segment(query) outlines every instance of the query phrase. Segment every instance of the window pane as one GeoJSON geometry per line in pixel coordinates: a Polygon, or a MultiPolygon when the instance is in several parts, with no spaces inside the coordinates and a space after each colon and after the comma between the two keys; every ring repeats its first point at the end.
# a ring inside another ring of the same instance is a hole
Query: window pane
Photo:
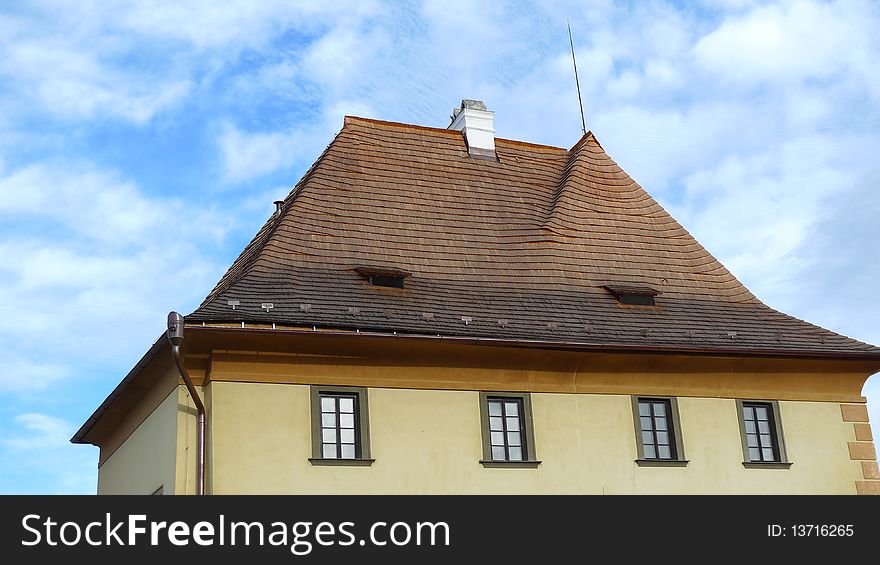
{"type": "Polygon", "coordinates": [[[749,448],[749,460],[752,461],[759,461],[761,460],[760,455],[760,450],[757,448],[749,448]]]}
{"type": "Polygon", "coordinates": [[[519,414],[519,406],[518,402],[505,402],[505,407],[506,415],[511,416],[515,416],[519,414]]]}
{"type": "Polygon", "coordinates": [[[339,414],[340,422],[340,428],[354,428],[354,418],[353,414],[339,414]]]}
{"type": "Polygon", "coordinates": [[[501,416],[502,414],[501,403],[497,401],[489,401],[488,407],[490,416],[501,416]]]}
{"type": "Polygon", "coordinates": [[[353,413],[354,409],[354,402],[353,398],[340,398],[339,401],[340,408],[340,412],[349,413],[353,413]]]}
{"type": "Polygon", "coordinates": [[[335,427],[336,423],[336,415],[331,413],[332,414],[322,414],[322,427],[335,427]]]}
{"type": "Polygon", "coordinates": [[[321,397],[321,408],[322,412],[335,412],[335,399],[331,397],[321,397]]]}
{"type": "Polygon", "coordinates": [[[665,417],[663,418],[655,418],[654,420],[655,426],[657,430],[667,430],[667,423],[665,417]]]}
{"type": "Polygon", "coordinates": [[[504,445],[504,432],[498,432],[492,431],[494,432],[490,432],[491,438],[491,445],[500,446],[504,445]]]}
{"type": "Polygon", "coordinates": [[[758,429],[759,433],[764,434],[768,434],[770,433],[770,429],[769,422],[767,421],[758,421],[758,429]]]}
{"type": "Polygon", "coordinates": [[[509,447],[509,460],[516,461],[523,460],[522,449],[521,447],[509,447]]]}
{"type": "Polygon", "coordinates": [[[341,458],[351,459],[355,458],[355,446],[352,444],[343,444],[341,447],[341,458]]]}
{"type": "Polygon", "coordinates": [[[354,444],[355,442],[355,436],[354,429],[341,429],[340,434],[340,439],[341,443],[345,443],[354,444]]]}
{"type": "Polygon", "coordinates": [[[519,426],[519,417],[507,417],[506,422],[507,430],[512,431],[519,431],[520,427],[519,426]]]}
{"type": "Polygon", "coordinates": [[[642,439],[643,445],[649,445],[653,444],[654,440],[653,435],[651,432],[647,431],[643,431],[642,434],[642,439]]]}
{"type": "Polygon", "coordinates": [[[494,430],[499,431],[503,430],[502,417],[490,417],[490,430],[494,430]]]}
{"type": "Polygon", "coordinates": [[[336,443],[336,431],[333,427],[328,429],[326,428],[322,430],[322,441],[325,443],[336,443]]]}
{"type": "Polygon", "coordinates": [[[505,460],[505,456],[504,447],[492,446],[492,459],[497,461],[501,461],[505,460]]]}
{"type": "Polygon", "coordinates": [[[639,405],[639,415],[642,416],[650,416],[650,407],[648,403],[646,402],[641,402],[640,400],[639,405]]]}
{"type": "Polygon", "coordinates": [[[652,424],[652,419],[649,417],[640,417],[641,427],[642,431],[650,431],[653,429],[652,424]]]}
{"type": "Polygon", "coordinates": [[[649,444],[644,445],[644,450],[645,458],[650,459],[656,458],[656,454],[654,446],[649,444]]]}
{"type": "Polygon", "coordinates": [[[765,448],[763,449],[762,450],[763,460],[766,461],[774,461],[775,459],[772,448],[765,448]]]}
{"type": "Polygon", "coordinates": [[[658,458],[663,459],[671,459],[671,450],[669,446],[658,446],[658,458]]]}
{"type": "Polygon", "coordinates": [[[658,444],[663,445],[669,445],[669,436],[668,432],[657,432],[657,440],[658,444]]]}
{"type": "Polygon", "coordinates": [[[748,434],[747,437],[747,443],[748,447],[758,447],[758,441],[757,436],[752,434],[748,434]]]}
{"type": "Polygon", "coordinates": [[[752,434],[756,433],[756,429],[755,422],[751,420],[746,420],[745,422],[745,426],[746,432],[752,434]]]}
{"type": "Polygon", "coordinates": [[[520,432],[508,432],[507,435],[508,445],[513,446],[521,446],[520,436],[520,432]]]}
{"type": "Polygon", "coordinates": [[[754,418],[754,412],[752,407],[748,406],[744,406],[743,409],[744,414],[744,418],[747,420],[753,420],[754,418]]]}
{"type": "Polygon", "coordinates": [[[760,442],[762,447],[768,447],[772,446],[772,442],[771,437],[770,435],[760,435],[760,442]]]}
{"type": "Polygon", "coordinates": [[[323,444],[323,458],[337,458],[337,449],[335,444],[323,444]]]}
{"type": "Polygon", "coordinates": [[[657,402],[655,403],[654,404],[654,409],[655,415],[661,416],[665,416],[666,414],[666,406],[664,402],[657,402]]]}
{"type": "Polygon", "coordinates": [[[767,420],[768,418],[768,411],[766,407],[755,407],[756,418],[759,420],[767,420]]]}

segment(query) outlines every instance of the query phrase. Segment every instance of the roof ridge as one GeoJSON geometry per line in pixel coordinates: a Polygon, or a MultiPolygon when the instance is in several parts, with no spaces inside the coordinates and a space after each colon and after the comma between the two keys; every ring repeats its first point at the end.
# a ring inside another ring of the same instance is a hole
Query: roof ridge
{"type": "MultiPolygon", "coordinates": [[[[350,115],[345,115],[343,128],[347,124],[358,122],[383,126],[389,126],[404,129],[418,130],[456,136],[460,136],[461,132],[457,130],[433,126],[428,126],[383,120],[350,115]]],[[[495,137],[496,145],[499,141],[503,144],[546,149],[550,149],[556,151],[569,151],[563,147],[498,137],[495,137]]]]}

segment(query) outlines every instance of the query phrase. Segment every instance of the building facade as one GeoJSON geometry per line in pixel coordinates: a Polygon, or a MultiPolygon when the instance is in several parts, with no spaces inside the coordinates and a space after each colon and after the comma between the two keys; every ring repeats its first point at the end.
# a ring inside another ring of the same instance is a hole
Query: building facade
{"type": "Polygon", "coordinates": [[[196,311],[186,317],[180,369],[173,363],[170,343],[162,335],[72,440],[100,446],[98,493],[194,494],[202,474],[206,493],[411,493],[682,494],[689,493],[878,494],[880,479],[862,386],[880,367],[880,349],[778,313],[759,301],[609,158],[591,133],[568,150],[494,138],[493,114],[477,101],[463,101],[445,130],[352,117],[196,311]],[[204,469],[198,467],[199,435],[195,405],[181,374],[186,373],[205,405],[204,469]]]}

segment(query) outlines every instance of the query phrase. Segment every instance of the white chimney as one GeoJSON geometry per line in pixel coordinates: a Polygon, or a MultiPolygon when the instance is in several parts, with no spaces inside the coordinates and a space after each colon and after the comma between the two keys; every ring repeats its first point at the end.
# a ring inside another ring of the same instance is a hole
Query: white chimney
{"type": "Polygon", "coordinates": [[[464,99],[460,107],[452,110],[452,122],[447,129],[462,131],[467,144],[469,153],[472,157],[481,158],[496,159],[495,147],[494,112],[488,111],[483,101],[464,99]]]}

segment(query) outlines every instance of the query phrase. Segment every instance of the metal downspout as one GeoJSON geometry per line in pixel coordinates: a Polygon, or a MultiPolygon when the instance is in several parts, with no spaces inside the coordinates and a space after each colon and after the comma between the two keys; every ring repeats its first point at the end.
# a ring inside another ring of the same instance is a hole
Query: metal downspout
{"type": "Polygon", "coordinates": [[[168,316],[168,324],[167,337],[172,346],[172,355],[179,372],[194,403],[197,411],[197,458],[198,462],[197,475],[197,495],[205,495],[205,472],[206,414],[205,407],[195,386],[184,364],[180,349],[184,336],[184,317],[177,312],[171,311],[168,316]]]}

